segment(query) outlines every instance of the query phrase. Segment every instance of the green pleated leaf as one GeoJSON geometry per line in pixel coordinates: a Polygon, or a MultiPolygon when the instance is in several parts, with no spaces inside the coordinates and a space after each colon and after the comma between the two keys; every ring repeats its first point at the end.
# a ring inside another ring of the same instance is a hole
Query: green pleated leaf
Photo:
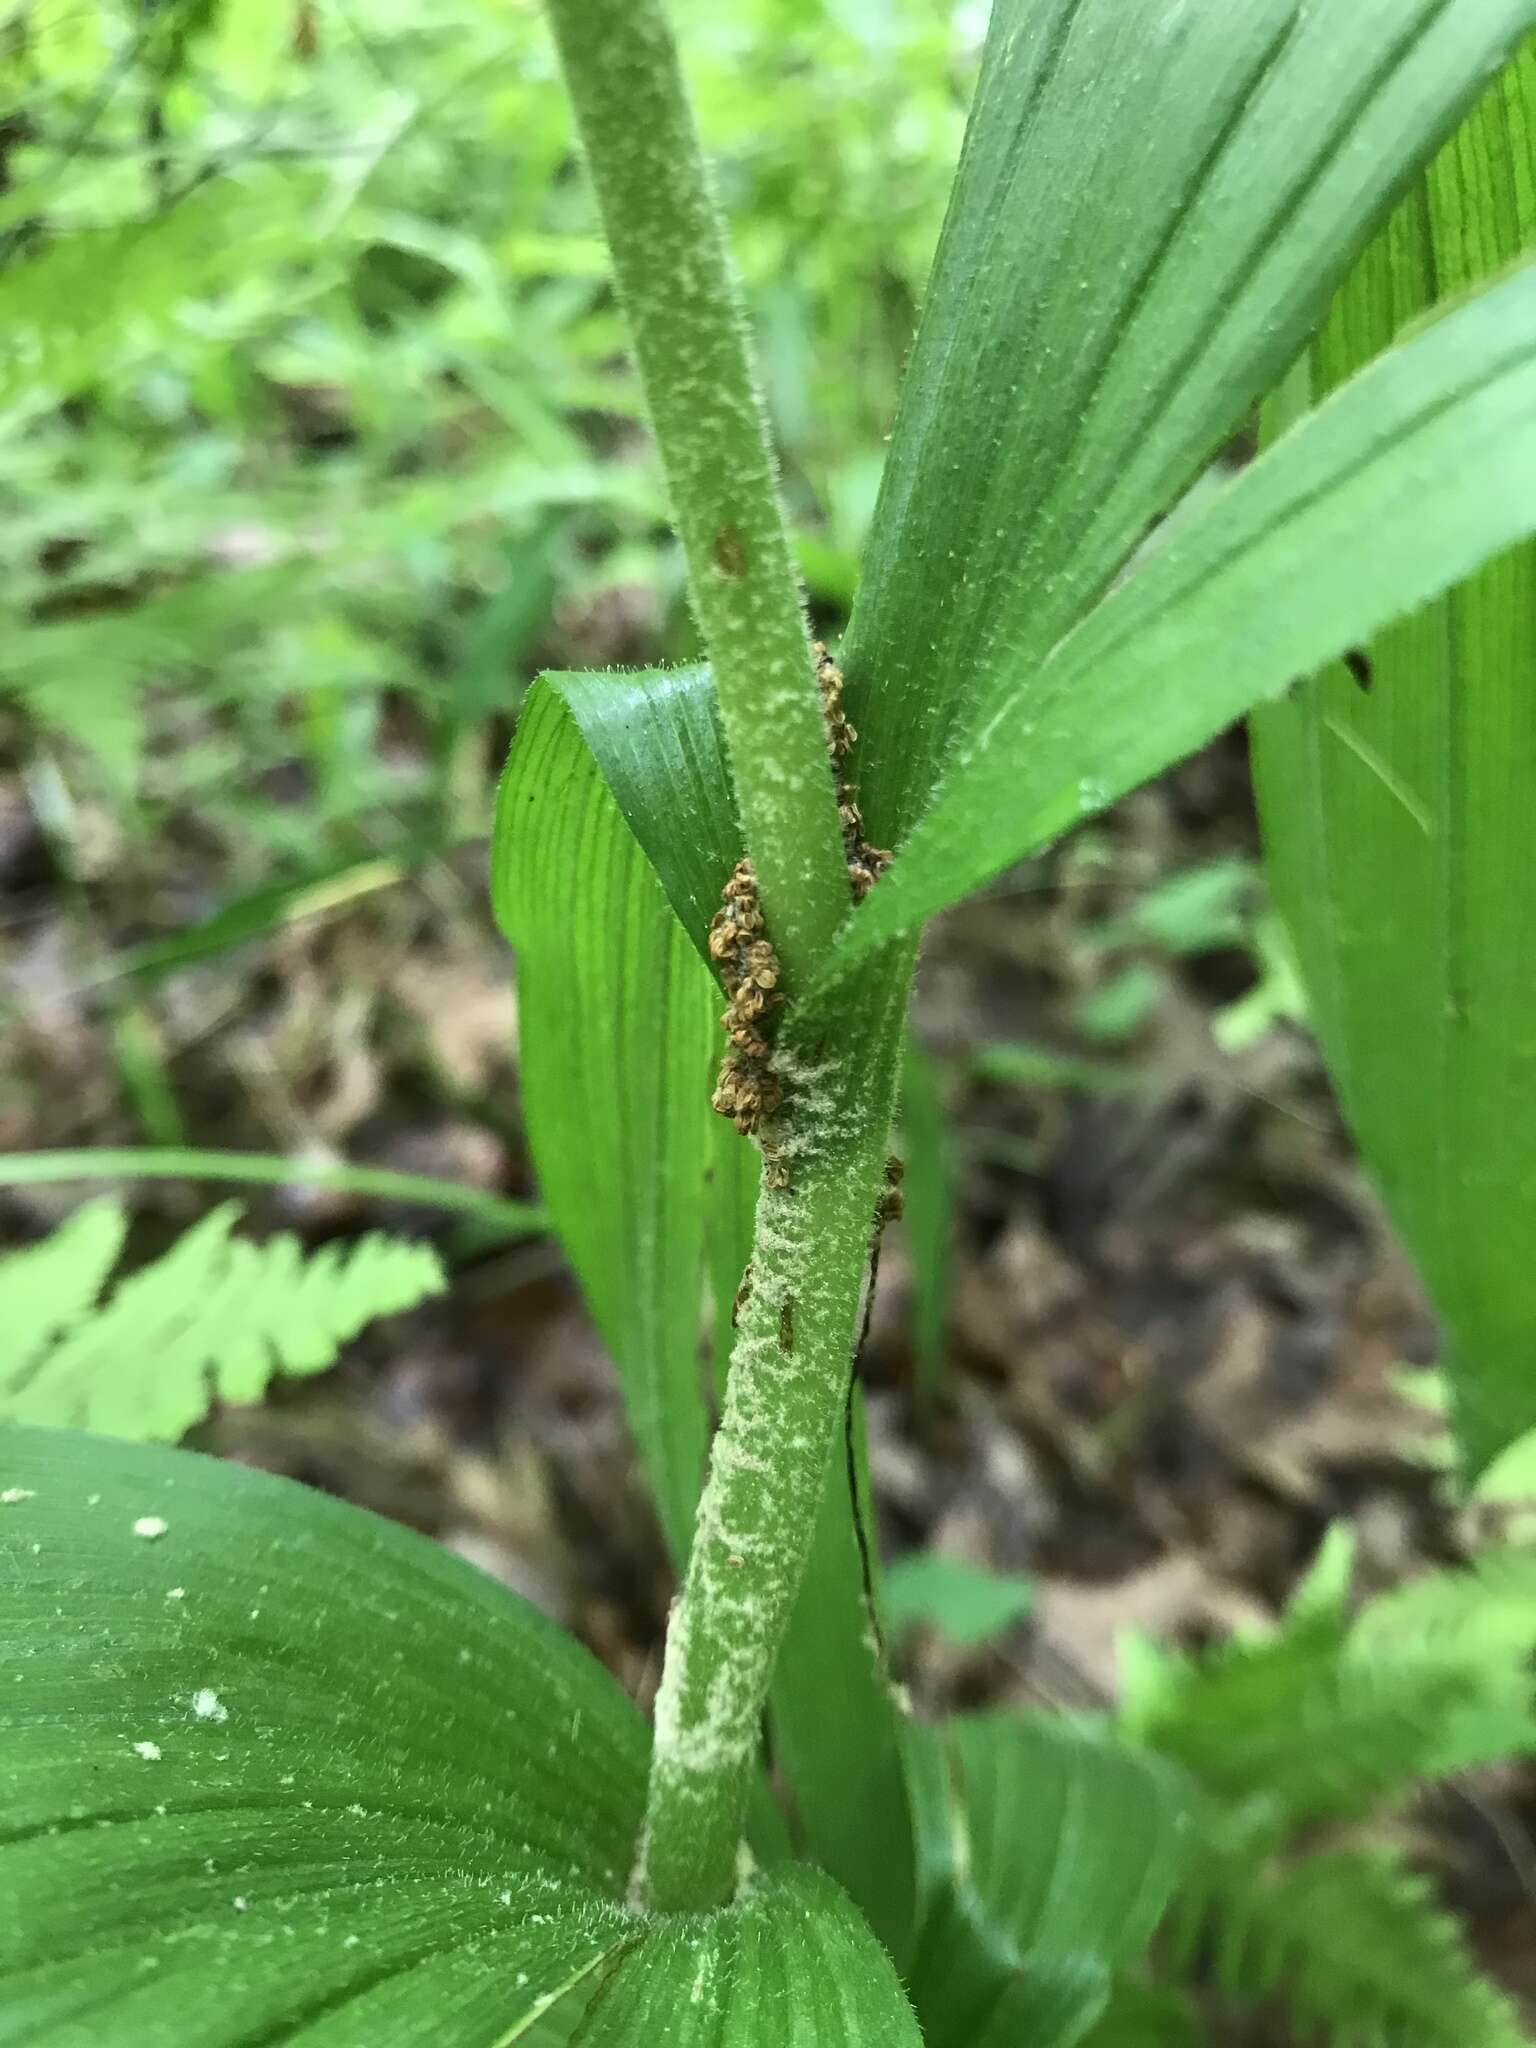
{"type": "MultiPolygon", "coordinates": [[[[1536,1207],[1536,1043],[1528,966],[1536,950],[1536,893],[1529,844],[1531,792],[1536,785],[1536,546],[1527,541],[1414,617],[1377,636],[1349,668],[1339,664],[1254,720],[1255,764],[1272,885],[1300,959],[1315,1025],[1364,1156],[1448,1326],[1462,1448],[1474,1468],[1536,1421],[1536,1303],[1528,1278],[1536,1207]]],[[[1376,239],[1342,293],[1309,359],[1314,388],[1327,392],[1440,296],[1487,275],[1536,242],[1536,50],[1525,50],[1376,239]]],[[[1510,427],[1521,472],[1484,479],[1488,490],[1524,498],[1536,473],[1526,427],[1510,427]]],[[[1428,474],[1414,482],[1413,510],[1432,528],[1442,517],[1437,488],[1428,474]]]]}
{"type": "Polygon", "coordinates": [[[704,954],[707,927],[719,905],[723,883],[745,850],[710,668],[703,664],[669,670],[550,676],[545,683],[564,700],[628,825],[655,870],[668,899],[693,944],[704,954]]]}
{"type": "MultiPolygon", "coordinates": [[[[951,742],[977,722],[971,711],[1030,676],[1295,355],[1366,235],[1536,16],[1531,0],[1352,0],[1348,6],[1298,6],[1295,1],[997,0],[959,172],[900,409],[845,654],[865,810],[876,842],[897,845],[918,821],[951,742]]],[[[1003,813],[1029,815],[1018,798],[1003,813]]]]}
{"type": "Polygon", "coordinates": [[[585,1652],[501,1586],[418,1536],[287,1481],[176,1451],[9,1425],[0,1432],[0,1574],[5,1590],[0,1736],[0,2042],[110,2048],[248,2048],[275,2041],[495,2048],[635,1938],[622,1902],[644,1798],[647,1735],[638,1713],[585,1652]]]}
{"type": "Polygon", "coordinates": [[[1010,1971],[993,2004],[973,2028],[951,2026],[942,2037],[943,2048],[1073,2048],[1086,2039],[1096,2017],[1104,2008],[1109,1985],[1102,1967],[1084,1957],[1048,1963],[1025,1959],[1010,1971]]]}
{"type": "Polygon", "coordinates": [[[908,1739],[914,1806],[921,1819],[925,1911],[909,1981],[931,2048],[1009,2047],[1072,2048],[1105,2012],[1113,1971],[1140,1955],[1184,1873],[1190,1857],[1193,1792],[1176,1768],[1132,1750],[1110,1734],[1057,1717],[998,1713],[958,1719],[936,1730],[913,1728],[908,1739]]]}
{"type": "MultiPolygon", "coordinates": [[[[523,1113],[545,1201],[623,1380],[628,1413],[675,1562],[685,1559],[707,1445],[700,1309],[707,1222],[707,1176],[719,1150],[709,1098],[720,1051],[721,994],[606,783],[569,702],[582,700],[588,725],[623,734],[619,700],[630,703],[640,730],[652,678],[590,678],[590,691],[538,682],[527,699],[500,794],[491,861],[497,917],[518,950],[523,1113]],[[615,705],[592,708],[604,690],[615,705]]],[[[630,790],[645,794],[643,768],[630,770],[630,790]]]]}
{"type": "Polygon", "coordinates": [[[659,1922],[607,1977],[573,2040],[572,2048],[786,2048],[918,2048],[921,2035],[889,1959],[843,1895],[821,1874],[801,1869],[769,1872],[753,1883],[732,1909],[705,1916],[678,1916],[659,1922]]]}
{"type": "Polygon", "coordinates": [[[961,1787],[969,1852],[968,1880],[990,1919],[1003,1928],[1022,1954],[1038,1961],[1088,1955],[1112,1968],[1135,1959],[1149,1939],[1187,1863],[1190,1831],[1189,1794],[1178,1773],[1128,1748],[1109,1734],[1056,1717],[995,1714],[957,1719],[949,1737],[961,1787]]]}
{"type": "Polygon", "coordinates": [[[925,1920],[910,1977],[911,1992],[919,2011],[926,2048],[1075,2048],[1106,2008],[1111,1987],[1104,1965],[1087,1956],[1045,1960],[1021,1958],[1005,1934],[987,1922],[971,1894],[952,1888],[940,1896],[925,1920]]]}
{"type": "Polygon", "coordinates": [[[931,807],[892,867],[843,931],[829,979],[1200,744],[1254,703],[1450,585],[1536,526],[1536,267],[1494,285],[1379,358],[1192,514],[1168,543],[1101,604],[959,744],[931,807]]]}
{"type": "Polygon", "coordinates": [[[0,2043],[149,2048],[252,2048],[273,2042],[501,2048],[555,2009],[551,2037],[587,2047],[850,2048],[920,2039],[890,1962],[846,1898],[821,1874],[787,1869],[760,1876],[734,1905],[715,1914],[648,1919],[623,1904],[643,1803],[648,1741],[640,1716],[585,1651],[495,1582],[408,1531],[281,1479],[180,1453],[11,1426],[0,1432],[0,1562],[8,1588],[0,1723],[0,2043]]]}

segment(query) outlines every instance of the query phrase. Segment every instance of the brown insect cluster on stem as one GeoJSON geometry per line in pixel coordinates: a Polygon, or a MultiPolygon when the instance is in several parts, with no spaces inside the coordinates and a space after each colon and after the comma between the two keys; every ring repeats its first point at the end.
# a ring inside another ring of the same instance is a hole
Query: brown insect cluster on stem
{"type": "Polygon", "coordinates": [[[813,646],[830,753],[838,776],[838,809],[851,890],[856,903],[861,902],[893,858],[890,851],[871,846],[864,836],[864,823],[853,785],[843,771],[858,734],[844,713],[842,698],[844,678],[825,645],[817,641],[813,646]]]}
{"type": "MultiPolygon", "coordinates": [[[[772,1068],[767,1025],[773,1011],[782,1005],[779,961],[766,932],[753,864],[749,858],[739,861],[724,888],[722,905],[711,921],[708,934],[709,957],[719,967],[729,1000],[721,1020],[730,1048],[723,1059],[712,1100],[715,1111],[732,1119],[743,1135],[755,1135],[783,1104],[784,1086],[772,1068]]],[[[842,707],[843,676],[824,644],[816,642],[813,650],[830,755],[837,775],[838,809],[853,901],[862,901],[893,856],[868,844],[853,785],[843,772],[857,736],[842,707]]],[[[788,1186],[787,1166],[770,1148],[764,1147],[770,1185],[788,1186]]]]}
{"type": "Polygon", "coordinates": [[[776,954],[766,935],[751,859],[739,862],[725,886],[722,906],[711,921],[708,934],[709,957],[720,967],[730,1001],[721,1019],[730,1047],[721,1065],[713,1098],[714,1110],[733,1119],[742,1134],[754,1134],[783,1102],[783,1087],[769,1066],[769,1045],[763,1027],[771,1012],[784,1001],[777,987],[780,971],[776,954]]]}

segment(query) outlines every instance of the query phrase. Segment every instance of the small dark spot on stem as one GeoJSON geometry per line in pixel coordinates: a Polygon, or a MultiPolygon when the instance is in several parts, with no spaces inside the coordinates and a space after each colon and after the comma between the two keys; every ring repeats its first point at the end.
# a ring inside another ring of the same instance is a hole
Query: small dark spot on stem
{"type": "Polygon", "coordinates": [[[1362,691],[1370,692],[1374,678],[1372,665],[1366,653],[1358,648],[1350,648],[1342,655],[1342,661],[1362,691]]]}
{"type": "Polygon", "coordinates": [[[712,546],[712,553],[715,565],[721,574],[737,581],[746,574],[748,563],[746,544],[738,528],[733,525],[722,527],[715,537],[712,546]]]}

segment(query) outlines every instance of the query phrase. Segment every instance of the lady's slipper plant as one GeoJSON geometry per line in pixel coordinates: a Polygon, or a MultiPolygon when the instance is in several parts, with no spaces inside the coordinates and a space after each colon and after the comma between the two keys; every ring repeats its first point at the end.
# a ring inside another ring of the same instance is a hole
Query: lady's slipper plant
{"type": "Polygon", "coordinates": [[[1504,1027],[1528,1000],[1504,963],[1533,895],[1512,863],[1536,766],[1528,648],[1504,629],[1536,615],[1536,271],[1513,264],[1533,235],[1531,0],[998,0],[847,635],[834,657],[808,634],[727,248],[660,0],[550,0],[550,12],[666,474],[706,661],[677,671],[543,677],[526,703],[501,792],[491,880],[521,975],[526,1116],[545,1198],[615,1358],[679,1578],[652,1727],[572,1640],[425,1540],[286,1483],[174,1451],[12,1426],[1,1432],[0,2044],[635,2044],[1064,2048],[1103,2027],[1182,1873],[1199,1799],[1176,1768],[1093,1730],[1005,1715],[919,1729],[888,1686],[852,1531],[840,1444],[873,1249],[896,1198],[889,1131],[914,957],[924,921],[1258,706],[1264,795],[1280,878],[1349,1104],[1458,1333],[1476,1455],[1533,1420],[1528,1297],[1501,1250],[1463,1287],[1453,1250],[1492,1216],[1499,1247],[1511,1233],[1511,1088],[1536,1055],[1504,1027]],[[1181,501],[1266,399],[1266,447],[1241,473],[1181,501]],[[1432,1159],[1395,1130],[1405,1088],[1442,1087],[1432,1159]],[[704,1284],[721,1372],[719,1424],[697,1363],[704,1284]],[[1416,988],[1419,915],[1462,938],[1416,988]],[[1400,841],[1425,903],[1377,905],[1400,841]],[[1374,640],[1372,692],[1327,665],[1374,640]],[[1344,884],[1339,834],[1353,835],[1364,879],[1344,884]],[[1392,1015],[1368,992],[1388,945],[1392,1015]],[[1375,1047],[1405,1030],[1418,1072],[1375,1047]]]}

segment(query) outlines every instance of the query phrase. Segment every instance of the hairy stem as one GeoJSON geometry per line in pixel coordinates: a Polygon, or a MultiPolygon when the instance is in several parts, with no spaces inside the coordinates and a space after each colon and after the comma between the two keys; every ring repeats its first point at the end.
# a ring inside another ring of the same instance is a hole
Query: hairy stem
{"type": "Polygon", "coordinates": [[[850,905],[836,807],[803,609],[778,499],[773,463],[731,262],[661,0],[547,0],[596,193],[687,561],[691,598],[713,667],[745,835],[788,991],[805,986],[850,905]]]}
{"type": "Polygon", "coordinates": [[[734,279],[661,0],[548,0],[685,549],[692,600],[709,651],[757,893],[790,1005],[781,1016],[772,1065],[785,1100],[762,1137],[783,1171],[766,1179],[756,1219],[752,1272],[683,1590],[673,1612],[658,1703],[649,1802],[632,1885],[637,1903],[662,1911],[707,1909],[729,1900],[772,1671],[807,1564],[843,1405],[891,1118],[911,951],[897,946],[869,966],[854,988],[808,1015],[794,998],[811,984],[850,905],[850,880],[822,709],[734,279]]]}
{"type": "Polygon", "coordinates": [[[647,1814],[634,1880],[635,1898],[657,1910],[698,1910],[728,1900],[736,1884],[738,1845],[773,1668],[809,1558],[820,1499],[841,1425],[861,1295],[887,1149],[911,959],[904,946],[874,964],[845,1000],[812,1024],[790,1012],[774,1055],[787,1097],[767,1141],[791,1172],[789,1188],[764,1185],[756,1218],[750,1291],[740,1316],[724,1411],[699,1512],[685,1583],[671,1619],[659,1696],[647,1814]]]}

